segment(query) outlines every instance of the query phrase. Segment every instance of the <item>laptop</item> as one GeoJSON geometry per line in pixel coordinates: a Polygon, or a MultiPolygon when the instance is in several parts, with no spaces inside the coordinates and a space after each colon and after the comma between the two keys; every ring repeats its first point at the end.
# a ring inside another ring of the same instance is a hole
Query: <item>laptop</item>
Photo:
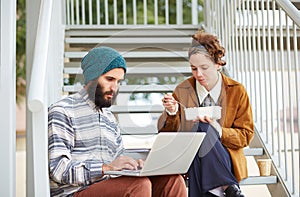
{"type": "Polygon", "coordinates": [[[179,174],[185,174],[188,170],[206,134],[201,132],[160,132],[157,136],[149,153],[144,163],[144,168],[137,170],[130,170],[110,171],[106,171],[105,174],[110,175],[138,176],[154,176],[158,175],[179,174]]]}

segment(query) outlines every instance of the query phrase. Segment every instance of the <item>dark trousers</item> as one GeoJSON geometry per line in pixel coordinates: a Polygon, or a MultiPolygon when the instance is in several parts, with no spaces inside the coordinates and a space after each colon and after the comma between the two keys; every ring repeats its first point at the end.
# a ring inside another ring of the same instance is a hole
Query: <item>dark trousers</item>
{"type": "Polygon", "coordinates": [[[211,196],[208,191],[217,187],[226,185],[239,184],[233,174],[231,159],[229,154],[227,150],[221,143],[217,132],[210,124],[206,123],[196,123],[192,131],[202,132],[206,132],[206,135],[201,145],[197,155],[195,157],[191,165],[188,173],[189,175],[189,197],[206,197],[211,196]]]}

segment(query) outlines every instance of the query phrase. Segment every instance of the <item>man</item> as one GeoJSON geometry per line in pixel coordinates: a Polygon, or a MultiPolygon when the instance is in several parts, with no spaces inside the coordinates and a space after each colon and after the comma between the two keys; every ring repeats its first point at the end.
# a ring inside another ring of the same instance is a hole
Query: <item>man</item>
{"type": "Polygon", "coordinates": [[[98,47],[93,49],[82,59],[81,64],[85,81],[85,86],[81,91],[73,95],[67,97],[50,106],[48,117],[49,145],[49,163],[51,196],[70,196],[81,197],[86,196],[90,197],[111,196],[141,196],[145,197],[150,196],[178,196],[183,197],[187,195],[185,185],[181,175],[156,176],[152,177],[128,177],[124,176],[112,178],[104,174],[108,170],[135,169],[143,167],[143,161],[134,159],[123,155],[124,150],[119,128],[113,115],[107,108],[111,106],[117,95],[120,83],[124,78],[126,70],[126,63],[123,57],[114,49],[107,47],[98,47]]]}

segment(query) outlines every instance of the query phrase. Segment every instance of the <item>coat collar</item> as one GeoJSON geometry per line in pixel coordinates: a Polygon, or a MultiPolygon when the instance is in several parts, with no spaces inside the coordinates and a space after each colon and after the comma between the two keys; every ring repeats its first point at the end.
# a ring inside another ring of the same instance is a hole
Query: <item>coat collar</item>
{"type": "Polygon", "coordinates": [[[239,85],[239,82],[236,81],[225,75],[226,74],[221,73],[223,81],[223,83],[225,87],[239,85]]]}
{"type": "MultiPolygon", "coordinates": [[[[181,85],[180,86],[181,88],[187,90],[185,91],[189,93],[189,95],[195,104],[195,106],[199,106],[199,102],[198,98],[196,94],[196,81],[194,77],[189,77],[187,80],[183,81],[181,85]]],[[[222,73],[221,72],[222,82],[222,88],[220,97],[222,97],[227,90],[230,86],[234,86],[239,84],[238,82],[234,80],[229,77],[228,77],[222,73]]]]}
{"type": "Polygon", "coordinates": [[[187,94],[187,96],[191,98],[195,106],[198,106],[199,104],[199,103],[196,93],[196,82],[195,84],[196,80],[193,78],[195,77],[192,77],[188,78],[189,79],[183,81],[179,87],[184,90],[187,94]]]}

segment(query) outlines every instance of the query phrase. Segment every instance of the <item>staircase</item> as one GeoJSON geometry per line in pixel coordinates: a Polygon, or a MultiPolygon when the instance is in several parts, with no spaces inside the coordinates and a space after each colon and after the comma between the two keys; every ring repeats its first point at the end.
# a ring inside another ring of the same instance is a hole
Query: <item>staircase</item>
{"type": "MultiPolygon", "coordinates": [[[[75,92],[82,88],[83,80],[80,65],[80,61],[90,48],[97,46],[109,46],[114,48],[122,54],[126,60],[128,68],[126,76],[126,81],[121,85],[119,94],[116,105],[112,105],[111,109],[119,121],[125,142],[125,146],[129,148],[149,148],[149,144],[153,142],[153,136],[157,133],[156,124],[156,120],[163,110],[161,103],[162,93],[172,92],[176,85],[178,83],[191,74],[187,56],[187,50],[191,42],[191,35],[197,31],[198,27],[191,25],[183,25],[179,26],[145,26],[139,27],[133,26],[105,27],[101,28],[67,27],[65,35],[65,56],[64,79],[65,83],[63,87],[64,95],[75,92]],[[130,142],[135,138],[144,141],[144,147],[141,147],[141,143],[138,145],[130,142]]],[[[277,184],[277,179],[276,175],[266,177],[258,176],[251,176],[241,182],[241,185],[254,185],[277,184]]],[[[263,148],[257,147],[250,148],[245,148],[245,155],[251,160],[255,156],[264,156],[263,148]]],[[[133,156],[144,157],[148,154],[143,151],[139,153],[128,153],[133,156]]]]}
{"type": "MultiPolygon", "coordinates": [[[[248,147],[244,149],[249,164],[249,168],[256,167],[256,158],[272,158],[273,163],[271,176],[264,177],[258,176],[257,172],[249,172],[250,177],[242,181],[241,185],[254,189],[259,185],[267,186],[272,197],[299,196],[299,175],[295,169],[299,169],[299,159],[294,155],[299,155],[299,128],[300,122],[293,114],[291,109],[286,109],[293,104],[292,97],[299,102],[300,96],[291,94],[293,88],[298,90],[300,82],[299,67],[299,13],[294,5],[299,7],[299,1],[273,0],[203,0],[204,4],[198,4],[197,0],[186,1],[177,0],[175,4],[168,1],[145,1],[148,5],[143,5],[135,0],[129,1],[130,7],[124,3],[120,5],[115,1],[109,5],[108,1],[66,0],[64,1],[45,1],[40,11],[42,15],[40,25],[36,41],[34,60],[28,100],[30,110],[32,114],[32,138],[27,138],[28,144],[32,144],[32,151],[28,150],[29,184],[29,194],[43,195],[47,189],[46,184],[48,180],[45,170],[40,170],[31,166],[42,166],[42,169],[47,168],[46,155],[46,118],[47,103],[54,101],[65,95],[78,91],[82,86],[83,79],[80,67],[81,58],[93,47],[103,45],[112,47],[119,51],[127,61],[128,69],[126,79],[120,88],[118,99],[111,109],[120,123],[122,132],[128,151],[135,146],[143,146],[150,147],[157,132],[156,121],[163,109],[161,99],[164,93],[172,92],[176,85],[191,74],[187,58],[187,50],[191,41],[191,36],[201,27],[217,35],[227,50],[227,56],[228,70],[231,76],[244,84],[248,91],[254,111],[256,133],[255,138],[248,147]],[[61,21],[63,21],[64,33],[64,47],[59,39],[54,39],[57,32],[61,30],[61,21]],[[64,48],[63,66],[57,63],[61,54],[57,48],[64,48]],[[293,21],[291,25],[287,25],[283,19],[277,26],[279,12],[286,20],[293,21]],[[272,26],[266,13],[275,13],[272,26]],[[57,10],[66,13],[65,18],[57,14],[57,10]],[[276,84],[277,96],[270,92],[276,84]],[[130,143],[134,139],[140,139],[143,143],[130,143]],[[199,25],[200,18],[204,16],[205,24],[199,25]],[[297,125],[298,133],[293,131],[294,121],[297,125]],[[143,10],[143,16],[137,14],[138,10],[143,10]],[[42,183],[42,187],[37,187],[35,182],[42,183]],[[260,24],[261,19],[267,19],[264,24],[260,24]],[[277,131],[283,127],[282,135],[277,131]],[[190,15],[182,13],[186,9],[190,15]],[[289,100],[283,100],[286,94],[289,100]],[[291,142],[291,146],[286,146],[287,142],[291,142]],[[43,147],[39,151],[34,147],[43,147]],[[272,74],[276,72],[276,79],[272,74]],[[59,84],[62,77],[63,83],[59,84]],[[293,163],[288,165],[287,161],[293,163]],[[96,2],[96,6],[91,5],[96,2]],[[149,14],[150,10],[154,12],[149,14]]],[[[138,153],[128,153],[133,155],[146,156],[145,151],[138,153]]],[[[300,112],[299,106],[295,105],[298,116],[300,112]]],[[[261,196],[261,192],[254,195],[261,196]]]]}

